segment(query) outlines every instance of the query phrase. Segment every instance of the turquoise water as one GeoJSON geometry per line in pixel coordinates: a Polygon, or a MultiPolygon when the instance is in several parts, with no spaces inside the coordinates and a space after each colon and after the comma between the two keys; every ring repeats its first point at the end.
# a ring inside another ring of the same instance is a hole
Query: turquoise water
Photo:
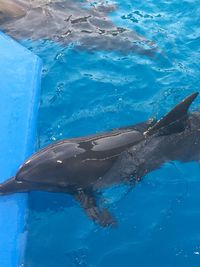
{"type": "MultiPolygon", "coordinates": [[[[158,49],[157,53],[150,57],[132,52],[123,54],[116,50],[111,52],[103,51],[77,50],[74,44],[65,47],[46,40],[33,43],[29,41],[22,42],[44,60],[41,102],[38,124],[38,148],[60,139],[68,137],[81,136],[135,123],[153,116],[161,116],[185,96],[195,91],[199,91],[200,85],[200,57],[199,2],[190,0],[186,1],[175,0],[171,1],[124,1],[120,0],[116,11],[110,14],[110,18],[120,27],[129,28],[155,42],[158,49]]],[[[104,193],[110,203],[110,209],[118,220],[118,226],[113,229],[103,229],[89,220],[76,202],[68,195],[35,192],[30,194],[29,201],[30,207],[27,227],[28,237],[26,254],[24,266],[29,267],[74,267],[78,266],[91,267],[131,266],[152,267],[195,267],[200,265],[200,182],[199,177],[200,169],[197,163],[182,164],[178,162],[171,162],[144,177],[143,181],[127,194],[127,188],[114,188],[104,193]]],[[[194,104],[193,108],[200,106],[200,98],[194,104]]]]}

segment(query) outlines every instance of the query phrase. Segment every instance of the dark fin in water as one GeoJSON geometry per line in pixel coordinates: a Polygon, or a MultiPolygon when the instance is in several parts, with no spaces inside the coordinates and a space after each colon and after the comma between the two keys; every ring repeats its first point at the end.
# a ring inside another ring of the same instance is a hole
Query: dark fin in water
{"type": "Polygon", "coordinates": [[[143,135],[147,136],[151,135],[157,132],[162,135],[169,134],[182,131],[185,129],[185,125],[187,113],[190,106],[195,99],[198,95],[200,93],[196,92],[182,100],[178,105],[177,105],[154,125],[147,130],[143,135]]]}
{"type": "Polygon", "coordinates": [[[75,199],[79,202],[84,209],[89,218],[98,223],[103,227],[112,226],[116,224],[116,222],[115,220],[106,208],[102,208],[98,207],[96,199],[94,195],[94,192],[91,190],[79,189],[74,195],[75,199]]]}
{"type": "Polygon", "coordinates": [[[21,192],[28,192],[26,183],[19,182],[15,180],[15,177],[13,177],[11,178],[10,179],[5,181],[4,183],[0,184],[0,195],[5,195],[21,192]]]}
{"type": "Polygon", "coordinates": [[[159,129],[158,129],[157,133],[159,136],[168,135],[174,133],[179,133],[184,131],[187,126],[187,116],[184,116],[184,117],[170,124],[165,127],[163,127],[159,129]]]}

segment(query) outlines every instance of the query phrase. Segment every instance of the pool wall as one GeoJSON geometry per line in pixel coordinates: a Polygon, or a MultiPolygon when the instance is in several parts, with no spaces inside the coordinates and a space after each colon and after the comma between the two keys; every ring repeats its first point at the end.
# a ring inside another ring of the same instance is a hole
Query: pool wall
{"type": "MultiPolygon", "coordinates": [[[[35,147],[37,110],[38,112],[40,90],[41,72],[41,60],[35,55],[15,41],[0,32],[0,183],[14,175],[19,167],[28,156],[33,152],[35,147]]],[[[0,197],[0,266],[5,267],[13,267],[21,265],[26,241],[26,232],[25,225],[27,213],[27,194],[13,194],[15,195],[3,196],[0,197]]]]}

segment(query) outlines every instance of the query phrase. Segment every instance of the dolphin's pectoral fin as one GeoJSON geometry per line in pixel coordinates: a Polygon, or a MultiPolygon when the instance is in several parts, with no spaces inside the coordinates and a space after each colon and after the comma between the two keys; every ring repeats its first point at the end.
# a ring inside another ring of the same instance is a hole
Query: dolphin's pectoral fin
{"type": "Polygon", "coordinates": [[[184,130],[186,126],[187,114],[189,108],[192,103],[198,95],[200,93],[196,92],[187,97],[183,100],[177,105],[168,113],[156,123],[145,132],[144,133],[145,136],[148,136],[157,133],[160,135],[165,135],[180,132],[184,130]]]}
{"type": "Polygon", "coordinates": [[[80,202],[81,205],[84,209],[89,218],[98,223],[102,226],[104,227],[117,224],[116,223],[116,221],[105,207],[102,208],[98,207],[97,203],[96,198],[93,191],[92,190],[88,190],[80,189],[82,190],[78,190],[74,195],[75,199],[80,202]]]}

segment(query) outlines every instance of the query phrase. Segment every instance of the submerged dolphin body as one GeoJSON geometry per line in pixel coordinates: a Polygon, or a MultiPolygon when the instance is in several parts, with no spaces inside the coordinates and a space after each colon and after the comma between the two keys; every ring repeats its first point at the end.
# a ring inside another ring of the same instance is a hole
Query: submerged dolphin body
{"type": "Polygon", "coordinates": [[[0,185],[0,193],[3,195],[19,192],[25,192],[33,190],[43,190],[53,192],[59,192],[72,194],[80,203],[90,218],[104,226],[114,223],[114,220],[105,207],[100,207],[97,200],[96,194],[99,190],[116,184],[125,183],[133,184],[139,180],[147,173],[159,167],[164,163],[171,160],[188,161],[200,161],[200,112],[187,113],[192,102],[197,97],[198,93],[194,93],[180,103],[159,121],[149,121],[134,126],[117,129],[109,132],[81,138],[67,139],[52,144],[32,155],[19,169],[15,177],[8,180],[4,183],[0,185]]]}
{"type": "Polygon", "coordinates": [[[50,1],[46,0],[34,0],[30,1],[26,0],[0,0],[0,29],[9,35],[19,40],[24,39],[38,40],[43,39],[51,40],[65,44],[75,43],[76,48],[90,50],[119,51],[124,53],[135,52],[148,55],[154,54],[156,50],[153,43],[131,30],[117,26],[108,18],[108,13],[116,9],[117,6],[105,4],[94,6],[91,5],[90,1],[70,0],[54,0],[50,1]],[[86,7],[90,3],[90,8],[86,7]]]}

